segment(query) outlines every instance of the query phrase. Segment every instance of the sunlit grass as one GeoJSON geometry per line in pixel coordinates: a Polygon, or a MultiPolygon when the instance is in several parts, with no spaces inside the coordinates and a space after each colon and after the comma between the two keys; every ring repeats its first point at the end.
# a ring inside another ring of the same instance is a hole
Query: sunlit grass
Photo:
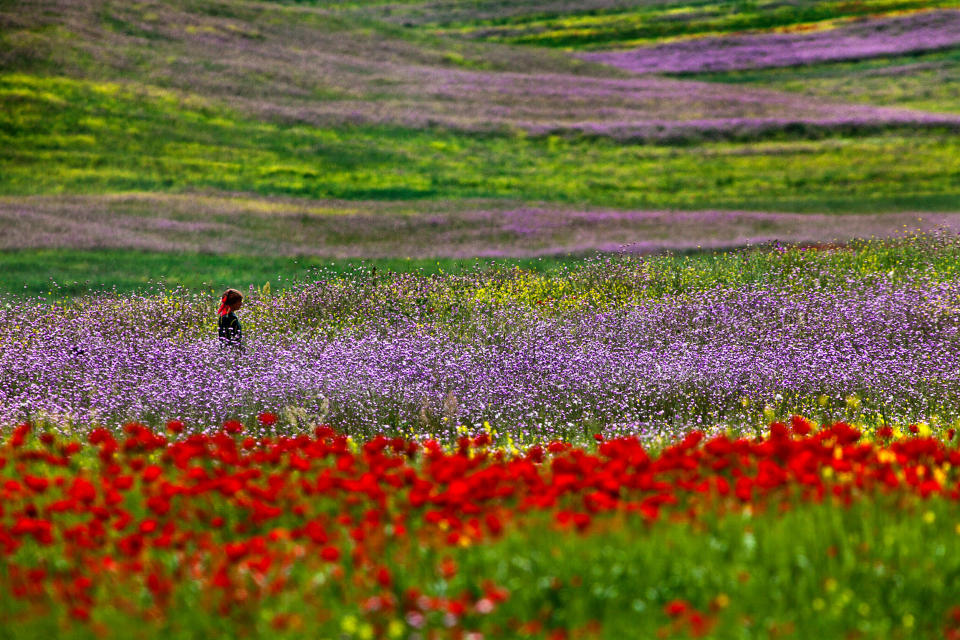
{"type": "Polygon", "coordinates": [[[682,77],[727,83],[739,83],[857,102],[941,112],[960,112],[960,48],[951,50],[850,62],[837,62],[785,68],[681,75],[682,77]]]}
{"type": "Polygon", "coordinates": [[[673,2],[630,6],[614,3],[605,8],[578,9],[572,6],[559,9],[532,3],[525,9],[503,16],[494,16],[482,2],[473,17],[467,12],[455,13],[453,18],[426,9],[426,17],[412,12],[413,17],[443,32],[474,36],[495,41],[575,49],[626,47],[674,38],[724,34],[755,30],[782,30],[800,26],[807,28],[828,28],[852,18],[957,6],[955,0],[870,0],[866,2],[823,1],[788,4],[768,2],[748,4],[723,1],[711,3],[673,2]]]}
{"type": "Polygon", "coordinates": [[[896,240],[865,240],[837,246],[742,249],[737,251],[699,251],[642,256],[632,255],[557,256],[525,259],[332,259],[313,257],[253,256],[238,254],[171,253],[153,251],[40,249],[0,252],[0,291],[21,295],[50,296],[55,299],[99,291],[132,292],[172,288],[203,293],[231,286],[261,287],[268,282],[275,293],[318,279],[368,279],[378,275],[388,290],[391,274],[411,274],[424,277],[445,276],[435,282],[438,307],[445,307],[444,298],[512,306],[534,306],[549,300],[559,310],[585,307],[618,308],[652,297],[690,294],[716,287],[735,287],[749,284],[778,285],[788,284],[799,291],[811,287],[842,287],[847,281],[858,282],[880,277],[898,280],[923,277],[946,283],[960,279],[960,244],[938,234],[923,234],[896,240]]]}
{"type": "Polygon", "coordinates": [[[210,188],[236,192],[344,199],[468,198],[485,197],[645,208],[734,208],[764,210],[866,211],[955,208],[960,194],[960,138],[934,132],[890,133],[858,138],[829,138],[819,141],[789,139],[742,143],[708,143],[692,146],[622,144],[606,139],[535,138],[524,135],[472,135],[452,132],[381,127],[331,129],[282,125],[251,120],[194,98],[142,87],[20,75],[0,77],[0,170],[0,193],[9,195],[184,190],[210,188]]]}
{"type": "Polygon", "coordinates": [[[260,287],[269,282],[275,292],[314,279],[369,277],[373,273],[463,276],[464,280],[447,280],[448,288],[461,289],[454,297],[510,305],[532,305],[547,299],[561,306],[620,306],[653,296],[689,293],[717,286],[782,283],[788,277],[795,288],[843,283],[846,278],[896,277],[904,278],[922,274],[944,282],[960,279],[960,246],[926,234],[897,241],[858,241],[842,247],[821,249],[788,246],[784,250],[700,251],[643,256],[559,256],[524,259],[330,259],[314,257],[257,256],[120,250],[89,250],[38,249],[0,252],[0,291],[22,296],[46,296],[57,299],[99,291],[131,292],[175,288],[199,292],[222,289],[229,286],[260,287]]]}
{"type": "Polygon", "coordinates": [[[152,252],[129,250],[91,250],[38,249],[0,252],[0,291],[19,296],[43,296],[54,300],[96,292],[129,293],[179,288],[197,292],[221,291],[228,287],[262,287],[269,282],[274,290],[319,277],[350,277],[364,273],[414,272],[425,274],[453,274],[489,268],[519,268],[534,271],[555,271],[568,261],[575,261],[581,258],[541,258],[514,260],[407,259],[403,258],[352,260],[341,260],[310,257],[294,257],[152,252]]]}

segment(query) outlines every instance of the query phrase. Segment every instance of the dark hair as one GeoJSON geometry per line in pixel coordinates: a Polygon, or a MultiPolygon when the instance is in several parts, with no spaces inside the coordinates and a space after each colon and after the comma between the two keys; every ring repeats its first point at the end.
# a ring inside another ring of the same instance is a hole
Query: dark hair
{"type": "Polygon", "coordinates": [[[238,290],[230,288],[223,293],[221,300],[221,304],[218,310],[218,315],[226,315],[230,310],[229,308],[242,301],[243,295],[238,290]]]}

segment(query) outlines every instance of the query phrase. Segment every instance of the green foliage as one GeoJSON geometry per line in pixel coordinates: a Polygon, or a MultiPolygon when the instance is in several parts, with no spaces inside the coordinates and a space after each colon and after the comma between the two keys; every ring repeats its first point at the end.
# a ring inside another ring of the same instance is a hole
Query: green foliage
{"type": "Polygon", "coordinates": [[[762,248],[720,252],[701,251],[684,254],[567,256],[525,259],[372,259],[358,260],[104,250],[31,250],[0,252],[0,291],[19,296],[41,296],[56,300],[101,291],[159,293],[170,288],[204,294],[230,287],[259,288],[268,283],[276,296],[314,280],[364,284],[356,290],[357,299],[379,299],[390,308],[404,302],[390,297],[395,284],[408,283],[410,277],[429,279],[427,303],[440,310],[479,303],[481,313],[485,304],[535,306],[542,311],[591,308],[614,309],[645,299],[689,295],[712,288],[751,285],[791,286],[799,290],[814,288],[828,290],[880,278],[900,280],[922,277],[946,283],[960,279],[960,243],[935,235],[921,235],[894,241],[857,241],[844,246],[762,248]]]}
{"type": "Polygon", "coordinates": [[[307,257],[294,258],[258,256],[148,252],[114,250],[88,251],[36,250],[0,252],[0,290],[23,295],[51,295],[56,298],[100,290],[131,291],[167,286],[202,292],[232,286],[260,285],[271,280],[282,289],[303,280],[369,277],[371,273],[389,277],[390,273],[402,274],[463,276],[464,280],[448,280],[446,288],[467,288],[466,298],[477,296],[476,286],[498,299],[507,296],[510,304],[535,302],[547,297],[557,303],[594,300],[594,304],[619,306],[633,301],[640,290],[643,298],[689,294],[718,286],[734,287],[746,284],[780,284],[789,279],[795,287],[841,286],[849,278],[932,276],[943,282],[960,278],[960,243],[942,241],[936,236],[919,236],[897,241],[859,241],[846,246],[809,249],[801,246],[723,252],[701,251],[682,254],[599,256],[590,260],[578,255],[517,260],[401,259],[336,260],[307,257]]]}

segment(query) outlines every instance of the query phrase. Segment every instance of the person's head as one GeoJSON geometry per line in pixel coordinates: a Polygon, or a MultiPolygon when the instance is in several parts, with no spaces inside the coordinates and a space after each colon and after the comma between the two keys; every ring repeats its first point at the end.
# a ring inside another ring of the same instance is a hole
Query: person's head
{"type": "Polygon", "coordinates": [[[239,310],[242,306],[243,296],[238,290],[232,288],[225,291],[221,299],[221,303],[217,313],[220,315],[224,315],[233,311],[239,310]]]}

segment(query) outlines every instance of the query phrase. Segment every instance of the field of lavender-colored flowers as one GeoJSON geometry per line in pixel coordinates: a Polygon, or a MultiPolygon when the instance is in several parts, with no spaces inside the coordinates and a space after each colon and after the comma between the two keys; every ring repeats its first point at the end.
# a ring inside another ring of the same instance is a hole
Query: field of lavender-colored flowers
{"type": "MultiPolygon", "coordinates": [[[[659,139],[701,133],[767,134],[801,124],[825,131],[848,127],[959,126],[955,116],[856,104],[747,87],[661,78],[640,78],[543,49],[475,42],[389,26],[374,14],[359,24],[347,14],[323,3],[316,7],[220,2],[203,7],[186,2],[140,5],[107,2],[95,12],[88,4],[57,0],[31,0],[23,11],[2,14],[11,31],[0,61],[5,70],[120,82],[149,95],[170,95],[194,104],[220,103],[260,119],[318,126],[389,124],[415,128],[442,126],[469,132],[520,129],[535,133],[567,131],[632,138],[659,139]]],[[[956,13],[950,12],[908,20],[893,48],[899,51],[924,34],[941,46],[956,35],[951,22],[941,29],[922,23],[922,18],[937,22],[956,13]]],[[[4,107],[19,112],[23,94],[3,92],[4,107]]],[[[885,31],[868,28],[870,47],[884,47],[885,31]]],[[[846,42],[826,31],[824,42],[846,42]]],[[[658,61],[670,52],[656,50],[658,61]]]]}
{"type": "Polygon", "coordinates": [[[781,2],[773,0],[746,3],[723,0],[709,3],[669,0],[654,2],[631,0],[589,0],[582,2],[567,0],[522,0],[515,2],[484,0],[466,3],[453,1],[414,0],[401,3],[373,3],[355,2],[339,3],[338,9],[345,13],[380,19],[445,35],[573,49],[623,48],[654,43],[659,40],[767,31],[808,31],[880,16],[894,16],[943,8],[957,8],[956,0],[862,0],[856,3],[837,0],[816,0],[808,2],[781,2]]]}
{"type": "Polygon", "coordinates": [[[845,242],[856,238],[887,237],[905,228],[914,231],[945,229],[960,231],[960,213],[853,213],[840,215],[714,210],[683,211],[661,210],[584,209],[546,203],[526,206],[522,201],[461,199],[453,202],[413,201],[401,203],[294,198],[140,193],[108,196],[41,196],[0,199],[0,250],[53,249],[131,249],[154,252],[192,252],[300,257],[361,258],[525,258],[608,251],[646,254],[669,250],[722,249],[779,241],[787,243],[845,242]]]}
{"type": "MultiPolygon", "coordinates": [[[[917,2],[800,3],[770,17],[765,2],[755,7],[593,2],[588,14],[566,2],[525,2],[495,25],[499,3],[301,4],[179,0],[141,3],[32,0],[18,7],[0,6],[4,46],[0,48],[0,211],[2,247],[139,249],[247,254],[362,256],[530,256],[631,246],[635,251],[729,245],[773,239],[817,240],[884,234],[925,208],[956,212],[959,114],[863,104],[737,84],[631,73],[702,70],[723,44],[740,51],[727,68],[833,61],[955,45],[956,10],[851,22],[864,13],[919,9],[917,2]],[[552,50],[504,45],[496,40],[547,44],[558,21],[575,30],[590,22],[580,47],[649,39],[661,66],[620,69],[552,50]],[[689,40],[661,43],[659,39],[744,30],[765,30],[752,36],[700,37],[691,68],[670,67],[670,51],[689,51],[689,40]],[[779,27],[817,30],[807,35],[769,33],[779,27]],[[862,213],[835,222],[827,212],[862,213]]],[[[766,404],[775,412],[858,409],[902,419],[955,412],[956,280],[928,270],[902,276],[895,267],[869,273],[772,264],[771,279],[666,291],[644,262],[624,261],[591,286],[641,292],[617,297],[580,289],[580,271],[552,276],[382,276],[376,280],[327,280],[251,299],[244,313],[249,347],[243,359],[226,364],[209,334],[210,302],[195,295],[83,298],[51,305],[6,297],[0,317],[0,419],[6,422],[41,413],[60,425],[180,416],[203,427],[270,407],[294,419],[305,412],[361,434],[379,429],[433,431],[490,420],[502,429],[560,435],[574,423],[582,429],[660,430],[675,424],[756,424],[766,404]]]]}
{"type": "Polygon", "coordinates": [[[889,18],[864,20],[830,29],[805,33],[772,33],[700,38],[623,51],[598,52],[581,54],[584,59],[610,64],[635,73],[693,73],[807,65],[831,61],[854,60],[915,53],[960,46],[960,11],[944,10],[889,18]]]}
{"type": "Polygon", "coordinates": [[[287,426],[321,419],[356,435],[382,431],[453,436],[457,425],[476,427],[486,421],[511,438],[583,437],[596,431],[638,433],[654,439],[675,428],[723,426],[744,429],[794,411],[814,416],[913,421],[935,416],[945,420],[960,417],[958,387],[960,277],[949,266],[960,249],[956,240],[942,238],[888,247],[878,242],[835,254],[792,249],[744,257],[733,275],[757,260],[756,279],[717,279],[683,264],[659,271],[640,258],[606,259],[548,277],[520,271],[480,272],[459,276],[374,275],[322,280],[273,295],[252,295],[243,312],[247,351],[240,357],[220,349],[212,330],[212,302],[201,296],[175,295],[82,298],[56,305],[7,299],[0,309],[0,420],[7,424],[29,417],[67,428],[137,419],[182,419],[203,429],[268,407],[282,415],[287,426]]]}

